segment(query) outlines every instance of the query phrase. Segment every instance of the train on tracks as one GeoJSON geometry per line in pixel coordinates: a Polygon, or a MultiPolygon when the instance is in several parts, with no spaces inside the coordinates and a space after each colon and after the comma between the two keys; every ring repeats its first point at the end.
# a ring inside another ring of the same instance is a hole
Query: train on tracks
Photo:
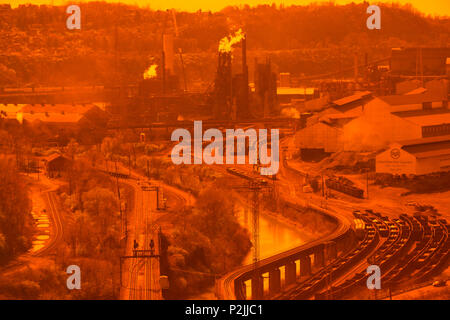
{"type": "Polygon", "coordinates": [[[325,183],[326,187],[340,192],[351,196],[356,198],[363,199],[364,197],[364,190],[361,189],[351,184],[348,180],[341,177],[335,178],[337,177],[326,178],[325,183]]]}
{"type": "Polygon", "coordinates": [[[366,259],[366,265],[374,264],[380,267],[382,276],[381,281],[384,287],[399,289],[408,286],[413,286],[431,280],[448,267],[450,254],[449,225],[445,219],[439,219],[422,215],[410,216],[402,213],[399,218],[391,219],[370,210],[362,213],[358,211],[353,212],[359,229],[364,228],[363,236],[357,247],[345,255],[336,259],[304,281],[297,284],[295,288],[287,290],[274,298],[278,299],[343,299],[357,297],[363,290],[367,290],[366,281],[368,276],[365,269],[345,277],[334,285],[331,280],[340,278],[345,272],[366,259]]]}

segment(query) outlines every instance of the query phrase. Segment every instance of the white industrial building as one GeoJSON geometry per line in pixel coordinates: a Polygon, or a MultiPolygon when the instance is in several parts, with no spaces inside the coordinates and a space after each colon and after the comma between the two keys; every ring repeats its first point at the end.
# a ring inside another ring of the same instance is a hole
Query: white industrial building
{"type": "Polygon", "coordinates": [[[385,151],[377,155],[376,160],[376,172],[381,173],[415,175],[420,175],[445,171],[450,171],[450,135],[433,137],[411,140],[394,143],[385,151]]]}

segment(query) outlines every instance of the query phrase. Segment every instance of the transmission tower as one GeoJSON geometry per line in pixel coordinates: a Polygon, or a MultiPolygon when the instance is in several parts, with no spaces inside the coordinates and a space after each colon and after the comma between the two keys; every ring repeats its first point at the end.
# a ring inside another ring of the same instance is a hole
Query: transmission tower
{"type": "Polygon", "coordinates": [[[260,194],[265,190],[272,188],[263,178],[253,176],[249,173],[234,168],[230,168],[226,170],[232,174],[245,179],[249,181],[248,185],[238,186],[233,187],[233,189],[242,189],[250,191],[251,200],[252,222],[253,256],[253,262],[256,267],[260,258],[259,233],[260,200],[260,194]]]}

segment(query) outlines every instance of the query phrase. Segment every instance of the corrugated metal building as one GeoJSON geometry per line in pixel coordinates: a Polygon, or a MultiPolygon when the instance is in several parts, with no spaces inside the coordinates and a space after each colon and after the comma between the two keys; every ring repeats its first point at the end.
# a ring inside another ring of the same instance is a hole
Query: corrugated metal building
{"type": "Polygon", "coordinates": [[[392,144],[387,150],[376,156],[376,173],[382,173],[416,175],[420,175],[450,170],[450,135],[435,137],[404,141],[392,144]]]}
{"type": "Polygon", "coordinates": [[[301,149],[321,149],[325,152],[348,151],[375,151],[385,148],[393,142],[414,139],[445,135],[450,134],[450,112],[442,95],[420,94],[410,94],[410,95],[378,97],[362,103],[360,98],[354,96],[335,102],[333,106],[314,116],[307,119],[307,126],[297,133],[296,145],[301,149]]]}

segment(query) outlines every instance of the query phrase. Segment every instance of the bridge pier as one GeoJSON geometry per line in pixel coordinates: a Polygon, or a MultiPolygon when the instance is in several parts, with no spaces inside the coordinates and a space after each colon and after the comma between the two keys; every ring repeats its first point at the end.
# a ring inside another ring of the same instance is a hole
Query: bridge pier
{"type": "Polygon", "coordinates": [[[296,265],[295,261],[290,261],[292,262],[288,262],[285,266],[285,281],[286,285],[288,285],[296,282],[296,265]]]}
{"type": "Polygon", "coordinates": [[[247,298],[247,287],[244,281],[236,281],[235,286],[235,295],[237,300],[246,300],[247,298]]]}
{"type": "Polygon", "coordinates": [[[270,271],[269,274],[269,294],[272,295],[277,294],[281,289],[281,273],[279,269],[277,268],[275,269],[270,271]]]}
{"type": "Polygon", "coordinates": [[[254,275],[251,279],[251,290],[252,300],[259,300],[263,299],[264,293],[263,278],[261,274],[256,274],[258,275],[254,275]]]}
{"type": "Polygon", "coordinates": [[[306,276],[311,274],[311,259],[309,256],[305,256],[300,258],[300,272],[301,276],[306,276]]]}
{"type": "Polygon", "coordinates": [[[324,250],[324,246],[320,246],[319,249],[318,247],[314,253],[314,263],[315,267],[319,267],[320,268],[324,266],[325,258],[324,250]]]}
{"type": "Polygon", "coordinates": [[[337,247],[336,242],[332,241],[328,242],[327,241],[326,248],[326,257],[327,261],[329,261],[333,260],[337,258],[337,247]]]}

